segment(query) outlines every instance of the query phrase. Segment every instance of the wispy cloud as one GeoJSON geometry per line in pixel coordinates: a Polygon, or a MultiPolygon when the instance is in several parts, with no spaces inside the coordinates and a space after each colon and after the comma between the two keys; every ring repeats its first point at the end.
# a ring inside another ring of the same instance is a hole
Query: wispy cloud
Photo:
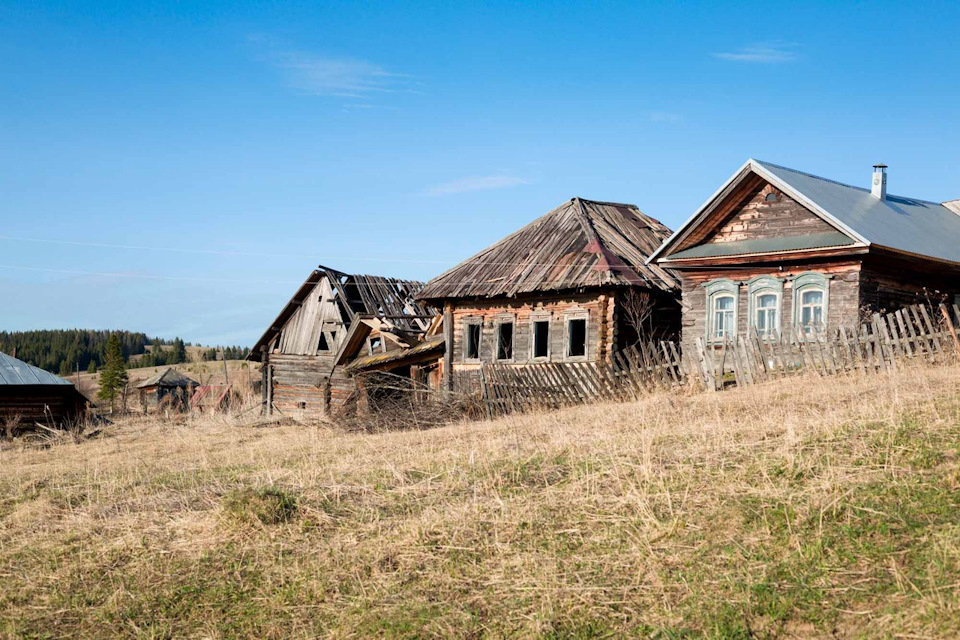
{"type": "Polygon", "coordinates": [[[301,53],[274,54],[275,64],[282,72],[289,86],[309,94],[359,98],[375,93],[392,92],[402,88],[406,80],[406,76],[388,71],[376,64],[357,59],[325,57],[301,53]]]}
{"type": "Polygon", "coordinates": [[[290,48],[266,35],[251,35],[248,40],[260,50],[261,57],[280,72],[289,87],[306,94],[358,99],[369,98],[378,94],[398,92],[412,92],[412,78],[408,75],[388,70],[379,64],[359,58],[324,55],[290,48]]]}
{"type": "Polygon", "coordinates": [[[792,62],[799,58],[795,51],[796,45],[792,43],[776,43],[763,43],[746,46],[730,52],[715,52],[711,56],[724,60],[738,62],[772,64],[792,62]]]}
{"type": "Polygon", "coordinates": [[[494,190],[529,184],[529,180],[513,176],[475,176],[455,180],[437,185],[424,190],[424,194],[432,196],[439,196],[478,191],[494,190]]]}
{"type": "Polygon", "coordinates": [[[683,119],[681,115],[673,112],[663,111],[651,111],[648,115],[650,121],[656,123],[672,124],[680,122],[683,119]]]}

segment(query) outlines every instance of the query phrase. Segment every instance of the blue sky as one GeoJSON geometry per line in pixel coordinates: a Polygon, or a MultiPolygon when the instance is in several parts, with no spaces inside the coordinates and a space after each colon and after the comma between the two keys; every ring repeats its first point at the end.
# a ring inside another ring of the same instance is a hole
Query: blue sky
{"type": "Polygon", "coordinates": [[[316,263],[349,271],[427,280],[572,196],[628,202],[675,228],[750,156],[865,186],[874,161],[888,163],[890,192],[935,200],[960,198],[960,45],[960,8],[954,3],[647,3],[268,3],[7,2],[0,6],[0,329],[84,327],[128,329],[204,343],[252,344],[316,263]]]}

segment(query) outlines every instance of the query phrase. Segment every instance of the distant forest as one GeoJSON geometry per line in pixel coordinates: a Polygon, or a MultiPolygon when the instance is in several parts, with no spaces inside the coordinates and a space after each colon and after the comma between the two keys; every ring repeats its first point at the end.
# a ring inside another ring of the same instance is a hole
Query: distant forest
{"type": "MultiPolygon", "coordinates": [[[[185,343],[179,338],[168,340],[157,338],[150,339],[146,334],[140,332],[71,329],[73,330],[46,330],[15,332],[0,331],[0,352],[12,355],[15,348],[17,358],[35,366],[62,375],[67,375],[78,370],[92,372],[97,370],[103,362],[107,340],[112,333],[119,337],[124,357],[130,367],[143,367],[182,363],[188,360],[186,349],[192,343],[185,343]]],[[[201,360],[216,360],[218,351],[222,348],[226,359],[243,359],[249,354],[249,348],[234,346],[205,348],[200,352],[201,360]]]]}

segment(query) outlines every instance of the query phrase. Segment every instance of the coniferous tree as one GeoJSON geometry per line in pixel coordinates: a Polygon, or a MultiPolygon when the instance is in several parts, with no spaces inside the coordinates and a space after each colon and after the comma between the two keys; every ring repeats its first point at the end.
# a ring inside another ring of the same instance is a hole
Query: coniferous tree
{"type": "Polygon", "coordinates": [[[109,402],[112,412],[116,399],[125,387],[128,380],[122,348],[119,337],[114,333],[107,341],[104,363],[100,375],[100,388],[98,396],[102,400],[109,402]]]}
{"type": "Polygon", "coordinates": [[[174,339],[171,352],[171,359],[173,364],[183,363],[187,362],[187,356],[184,343],[179,337],[174,339]]]}
{"type": "Polygon", "coordinates": [[[95,374],[97,370],[96,363],[93,359],[91,359],[88,366],[87,371],[87,372],[91,374],[95,374]]]}

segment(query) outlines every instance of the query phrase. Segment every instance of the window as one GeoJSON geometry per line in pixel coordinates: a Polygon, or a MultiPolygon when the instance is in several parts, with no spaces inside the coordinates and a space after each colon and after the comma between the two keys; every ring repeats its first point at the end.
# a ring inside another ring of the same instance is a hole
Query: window
{"type": "Polygon", "coordinates": [[[497,352],[496,356],[497,360],[513,360],[514,342],[514,324],[512,319],[500,321],[497,326],[497,352]]]}
{"type": "Polygon", "coordinates": [[[587,317],[574,317],[567,319],[567,341],[566,356],[570,358],[586,357],[587,353],[587,317]]]}
{"type": "Polygon", "coordinates": [[[372,337],[368,339],[368,353],[371,355],[382,350],[383,343],[381,337],[377,336],[378,337],[372,337]]]}
{"type": "Polygon", "coordinates": [[[547,317],[542,319],[534,319],[532,322],[532,357],[535,359],[545,359],[549,357],[549,344],[550,322],[547,317]]]}
{"type": "Polygon", "coordinates": [[[780,323],[782,292],[782,280],[769,276],[757,276],[747,282],[750,306],[749,314],[751,325],[756,331],[759,336],[774,336],[779,332],[781,327],[780,323]]]}
{"type": "Polygon", "coordinates": [[[765,196],[764,201],[769,203],[773,202],[777,202],[779,199],[778,195],[774,192],[770,192],[765,196]]]}
{"type": "Polygon", "coordinates": [[[754,326],[758,334],[763,335],[771,334],[776,330],[778,319],[778,298],[775,294],[769,293],[765,293],[756,295],[754,322],[754,326]]]}
{"type": "Polygon", "coordinates": [[[735,334],[735,299],[734,295],[724,294],[713,297],[713,325],[712,338],[718,340],[722,340],[735,334]]]}
{"type": "Polygon", "coordinates": [[[823,325],[824,291],[815,289],[810,289],[801,292],[800,317],[800,325],[806,335],[819,330],[823,325]]]}
{"type": "Polygon", "coordinates": [[[330,349],[328,342],[324,333],[321,331],[318,344],[318,351],[329,351],[330,349]]]}
{"type": "Polygon", "coordinates": [[[480,360],[480,349],[482,334],[482,319],[472,319],[465,321],[464,329],[465,333],[464,340],[464,360],[480,360]]]}
{"type": "Polygon", "coordinates": [[[797,277],[794,281],[794,321],[798,331],[808,337],[815,337],[826,329],[827,325],[829,296],[829,283],[828,276],[813,272],[807,272],[797,277]]]}
{"type": "Polygon", "coordinates": [[[707,339],[711,342],[721,342],[736,335],[738,319],[737,309],[738,305],[739,285],[731,280],[720,279],[706,283],[707,297],[707,339]]]}

